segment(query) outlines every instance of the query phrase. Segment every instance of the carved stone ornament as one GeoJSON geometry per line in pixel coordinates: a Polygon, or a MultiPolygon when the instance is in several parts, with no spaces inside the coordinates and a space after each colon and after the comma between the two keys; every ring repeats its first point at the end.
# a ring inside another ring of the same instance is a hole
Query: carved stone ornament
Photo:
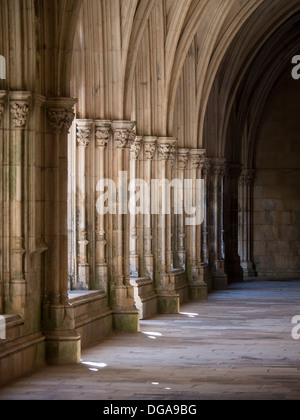
{"type": "Polygon", "coordinates": [[[170,150],[171,152],[170,145],[171,144],[160,144],[158,147],[159,156],[161,160],[166,161],[169,159],[170,155],[170,150]]]}
{"type": "Polygon", "coordinates": [[[131,144],[130,153],[130,159],[133,160],[137,160],[139,156],[141,148],[141,139],[138,139],[138,137],[132,145],[131,144]]]}
{"type": "Polygon", "coordinates": [[[72,124],[75,117],[75,113],[71,110],[63,109],[65,110],[49,109],[48,112],[49,123],[54,131],[62,134],[65,133],[69,133],[72,124]]]}
{"type": "Polygon", "coordinates": [[[110,136],[110,129],[108,128],[103,127],[98,127],[97,126],[95,135],[96,137],[96,146],[99,147],[106,148],[108,144],[110,136]]]}
{"type": "Polygon", "coordinates": [[[13,118],[13,122],[16,128],[24,128],[26,124],[29,112],[29,104],[25,103],[19,103],[15,102],[11,104],[11,109],[10,107],[12,118],[13,118]]]}
{"type": "Polygon", "coordinates": [[[215,160],[213,163],[212,168],[212,172],[214,176],[219,176],[224,177],[225,175],[226,168],[226,164],[224,160],[215,160]]]}
{"type": "Polygon", "coordinates": [[[76,137],[77,135],[77,141],[78,145],[86,147],[88,147],[90,142],[91,132],[90,128],[85,128],[77,127],[77,132],[76,137]]]}
{"type": "Polygon", "coordinates": [[[129,131],[126,129],[118,129],[114,131],[114,138],[116,146],[119,149],[123,149],[127,147],[127,144],[129,140],[129,131]]]}
{"type": "Polygon", "coordinates": [[[170,156],[169,158],[171,162],[171,166],[173,169],[176,159],[176,154],[177,150],[176,146],[172,145],[170,147],[170,156]]]}
{"type": "Polygon", "coordinates": [[[240,184],[246,186],[250,186],[254,179],[255,175],[255,170],[251,169],[244,169],[241,174],[239,180],[240,184]]]}
{"type": "Polygon", "coordinates": [[[155,157],[154,156],[156,149],[156,142],[154,141],[150,143],[146,143],[144,146],[144,149],[146,160],[151,160],[155,157]]]}
{"type": "Polygon", "coordinates": [[[178,166],[180,170],[182,170],[186,169],[187,164],[188,160],[188,151],[178,151],[178,166]]]}
{"type": "Polygon", "coordinates": [[[210,174],[211,168],[211,162],[209,158],[205,158],[204,164],[203,165],[202,172],[203,176],[208,176],[210,174]]]}

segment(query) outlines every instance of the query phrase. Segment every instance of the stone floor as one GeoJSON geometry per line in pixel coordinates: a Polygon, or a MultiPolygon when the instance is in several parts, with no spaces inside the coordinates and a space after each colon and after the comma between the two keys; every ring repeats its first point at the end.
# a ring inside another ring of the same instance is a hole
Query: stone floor
{"type": "Polygon", "coordinates": [[[141,334],[114,336],[100,345],[83,352],[81,365],[69,367],[47,367],[0,390],[0,400],[153,400],[160,401],[177,400],[266,399],[271,400],[300,399],[300,341],[293,340],[291,333],[293,328],[292,319],[295,315],[300,315],[300,281],[279,282],[263,281],[231,285],[228,290],[211,294],[206,303],[193,302],[183,306],[179,315],[158,316],[154,319],[141,322],[141,334]]]}

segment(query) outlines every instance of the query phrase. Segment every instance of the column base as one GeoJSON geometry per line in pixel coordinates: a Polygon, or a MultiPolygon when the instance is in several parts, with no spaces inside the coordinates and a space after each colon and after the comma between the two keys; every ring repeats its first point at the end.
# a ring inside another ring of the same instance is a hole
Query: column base
{"type": "Polygon", "coordinates": [[[79,364],[81,357],[81,339],[80,335],[76,333],[76,331],[60,331],[56,332],[46,333],[46,337],[45,341],[46,347],[46,363],[50,365],[60,365],[79,364]]]}
{"type": "Polygon", "coordinates": [[[75,329],[74,308],[70,305],[52,305],[46,304],[43,309],[43,333],[45,337],[46,353],[46,363],[51,365],[80,364],[81,352],[81,338],[75,329]]]}
{"type": "Polygon", "coordinates": [[[7,312],[18,314],[22,317],[24,316],[26,303],[25,305],[26,299],[26,284],[25,280],[12,280],[11,284],[10,285],[10,301],[8,305],[7,312]]]}
{"type": "Polygon", "coordinates": [[[213,274],[212,281],[212,289],[215,290],[226,290],[228,287],[228,279],[226,275],[224,274],[213,274]]]}
{"type": "Polygon", "coordinates": [[[180,311],[180,298],[179,294],[165,293],[159,293],[157,297],[158,303],[158,313],[161,314],[178,314],[180,311]]]}
{"type": "Polygon", "coordinates": [[[123,309],[119,308],[121,309],[115,309],[113,313],[113,327],[115,332],[130,334],[137,333],[140,331],[140,327],[139,320],[140,320],[139,311],[134,308],[130,309],[123,309]]]}
{"type": "Polygon", "coordinates": [[[207,284],[203,283],[198,283],[200,284],[195,284],[190,286],[190,299],[193,300],[203,301],[207,300],[208,296],[208,289],[207,284]]]}
{"type": "Polygon", "coordinates": [[[248,261],[250,262],[242,262],[241,265],[243,271],[243,275],[244,279],[256,277],[257,274],[254,269],[253,266],[252,262],[248,261]]]}

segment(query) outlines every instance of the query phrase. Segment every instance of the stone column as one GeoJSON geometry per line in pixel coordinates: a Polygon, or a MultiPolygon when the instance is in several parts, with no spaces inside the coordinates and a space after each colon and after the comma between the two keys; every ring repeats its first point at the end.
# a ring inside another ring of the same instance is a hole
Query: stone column
{"type": "Polygon", "coordinates": [[[174,276],[171,277],[172,265],[172,248],[171,211],[167,207],[167,201],[164,192],[168,194],[168,189],[162,187],[170,180],[171,168],[171,163],[170,156],[176,143],[176,139],[167,137],[160,137],[157,141],[158,147],[157,178],[160,182],[161,187],[158,192],[158,213],[156,217],[156,268],[155,281],[158,298],[158,309],[160,313],[179,313],[179,296],[175,291],[174,276]],[[169,210],[171,214],[166,214],[169,210]]]}
{"type": "MultiPolygon", "coordinates": [[[[130,259],[129,263],[130,267],[130,277],[135,278],[139,278],[139,256],[137,246],[138,233],[137,230],[137,220],[136,209],[132,208],[129,215],[130,221],[130,259]]],[[[131,146],[130,151],[130,180],[133,188],[136,192],[136,185],[135,181],[137,178],[137,163],[139,156],[142,144],[142,137],[136,137],[134,142],[131,146]]]]}
{"type": "Polygon", "coordinates": [[[9,193],[7,190],[4,179],[8,179],[5,173],[5,168],[8,168],[7,160],[4,145],[4,128],[3,130],[4,122],[4,114],[7,108],[6,103],[7,91],[0,91],[0,168],[2,180],[2,185],[0,191],[0,202],[4,204],[2,204],[2,215],[0,225],[0,238],[2,246],[2,251],[0,254],[0,265],[1,269],[0,276],[0,314],[3,314],[5,311],[5,286],[7,282],[5,279],[7,270],[5,262],[5,250],[7,247],[4,241],[5,236],[8,237],[5,233],[5,229],[9,226],[5,216],[7,212],[6,210],[9,193]]]}
{"type": "Polygon", "coordinates": [[[204,181],[204,189],[205,187],[204,196],[204,219],[202,227],[202,265],[204,276],[204,280],[208,286],[208,291],[212,290],[211,289],[211,285],[209,269],[209,216],[208,218],[209,212],[209,179],[211,167],[211,163],[209,158],[205,158],[205,160],[202,169],[202,174],[204,181]]]}
{"type": "Polygon", "coordinates": [[[241,266],[243,270],[244,278],[255,277],[256,274],[254,269],[254,265],[251,259],[252,258],[251,251],[251,191],[255,174],[255,170],[251,169],[243,169],[239,181],[239,254],[241,258],[241,266]]]}
{"type": "Polygon", "coordinates": [[[76,127],[77,151],[77,168],[76,172],[77,178],[77,201],[76,205],[77,209],[76,213],[77,215],[77,237],[78,251],[77,260],[78,264],[77,271],[77,284],[73,285],[73,289],[85,290],[89,290],[89,266],[87,256],[87,249],[89,242],[87,237],[86,204],[87,206],[86,193],[86,151],[90,143],[93,122],[90,120],[76,120],[76,127]]]}
{"type": "MultiPolygon", "coordinates": [[[[107,292],[108,282],[108,267],[106,257],[107,235],[107,216],[97,212],[96,219],[96,282],[95,289],[107,292]]],[[[95,122],[96,152],[96,161],[95,165],[96,179],[96,183],[101,180],[104,180],[107,176],[108,169],[107,166],[108,162],[107,151],[108,145],[111,138],[111,121],[97,120],[95,122]]]]}
{"type": "MultiPolygon", "coordinates": [[[[174,252],[177,248],[174,243],[173,239],[176,235],[175,228],[176,228],[175,224],[174,193],[174,187],[171,187],[170,192],[170,213],[166,215],[167,237],[167,251],[166,249],[167,254],[166,259],[167,263],[167,267],[169,274],[174,268],[174,252]]],[[[167,163],[167,180],[171,183],[175,177],[175,165],[177,158],[177,149],[176,145],[178,140],[170,138],[170,154],[169,159],[167,163]]]]}
{"type": "Polygon", "coordinates": [[[44,223],[45,229],[45,240],[48,246],[48,250],[45,254],[44,270],[43,330],[46,340],[46,358],[48,364],[67,364],[80,362],[81,349],[80,336],[75,330],[74,308],[71,307],[68,301],[68,243],[67,220],[68,180],[68,134],[75,115],[73,109],[75,102],[74,98],[54,98],[48,100],[46,104],[49,124],[50,129],[45,136],[45,219],[44,223]]]}
{"type": "MultiPolygon", "coordinates": [[[[182,269],[186,269],[186,237],[185,216],[183,208],[182,213],[177,215],[177,220],[178,232],[177,237],[178,241],[177,245],[178,259],[178,264],[182,269]]],[[[187,167],[189,156],[189,149],[180,148],[178,151],[178,178],[181,182],[184,190],[185,171],[187,167]]],[[[183,202],[183,196],[182,198],[182,204],[183,202]]],[[[179,202],[178,205],[182,205],[179,202]]]]}
{"type": "Polygon", "coordinates": [[[225,273],[224,259],[222,254],[223,238],[223,186],[226,166],[225,159],[213,158],[215,159],[211,159],[212,166],[210,192],[210,201],[211,203],[210,208],[211,224],[212,232],[211,257],[213,281],[213,289],[227,289],[227,277],[225,273]]]}
{"type": "Polygon", "coordinates": [[[26,293],[26,284],[24,268],[24,257],[25,253],[24,234],[24,189],[23,184],[25,172],[25,156],[26,126],[27,127],[30,108],[31,94],[27,92],[10,92],[10,99],[11,127],[10,134],[10,274],[10,303],[9,312],[17,313],[24,316],[26,293]]]}
{"type": "Polygon", "coordinates": [[[224,239],[225,247],[225,269],[229,282],[239,282],[243,281],[243,273],[240,262],[240,257],[238,254],[238,183],[242,170],[242,165],[238,163],[231,163],[227,165],[225,182],[224,203],[224,217],[225,235],[224,239]]]}
{"type": "Polygon", "coordinates": [[[147,213],[144,217],[144,259],[145,275],[153,279],[153,257],[152,242],[153,238],[152,225],[151,202],[151,191],[152,170],[153,160],[156,150],[157,137],[144,137],[143,141],[144,143],[144,179],[149,187],[149,192],[150,198],[149,202],[150,206],[148,209],[147,213]]]}
{"type": "MultiPolygon", "coordinates": [[[[190,287],[190,295],[191,299],[204,300],[207,298],[207,287],[203,277],[201,261],[201,236],[202,226],[196,225],[186,227],[187,232],[188,248],[187,256],[188,256],[187,274],[190,287]]],[[[202,169],[204,162],[206,151],[201,149],[192,149],[190,152],[190,168],[188,172],[189,176],[188,177],[192,182],[190,196],[192,200],[192,205],[196,206],[196,181],[202,177],[202,169]]]]}
{"type": "Polygon", "coordinates": [[[130,242],[129,238],[130,218],[128,214],[128,180],[130,161],[130,149],[135,139],[136,123],[129,121],[113,121],[112,126],[114,145],[112,154],[113,160],[113,164],[111,170],[111,178],[117,186],[117,214],[112,215],[112,253],[111,268],[110,291],[110,299],[114,314],[114,326],[116,330],[127,332],[134,332],[139,330],[139,314],[134,305],[134,290],[130,283],[130,242]]]}

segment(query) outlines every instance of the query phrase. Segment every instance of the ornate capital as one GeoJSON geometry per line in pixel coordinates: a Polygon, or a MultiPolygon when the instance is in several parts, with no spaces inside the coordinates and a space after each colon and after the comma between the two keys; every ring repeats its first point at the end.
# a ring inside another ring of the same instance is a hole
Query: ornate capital
{"type": "Polygon", "coordinates": [[[76,132],[77,144],[81,146],[88,147],[89,145],[92,131],[91,130],[92,125],[92,121],[88,120],[78,120],[76,123],[76,132]]]}
{"type": "Polygon", "coordinates": [[[206,155],[206,151],[201,149],[192,149],[194,150],[190,150],[190,153],[191,165],[193,169],[198,169],[201,165],[201,169],[202,168],[205,162],[206,155]]]}
{"type": "Polygon", "coordinates": [[[49,122],[53,130],[53,131],[61,133],[69,133],[69,131],[72,125],[75,115],[73,111],[69,110],[58,110],[50,109],[49,108],[48,113],[49,122]]]}
{"type": "Polygon", "coordinates": [[[109,121],[96,121],[95,124],[96,147],[105,148],[107,147],[110,138],[111,132],[111,122],[109,121]]]}
{"type": "Polygon", "coordinates": [[[76,100],[72,98],[53,98],[47,100],[46,105],[48,109],[48,118],[50,125],[52,129],[55,133],[64,134],[68,134],[72,125],[75,115],[73,108],[76,102],[76,100]]]}
{"type": "Polygon", "coordinates": [[[30,103],[32,95],[30,92],[20,91],[14,91],[9,93],[10,105],[10,111],[15,128],[21,128],[21,129],[25,128],[29,114],[30,108],[30,103]]]}
{"type": "Polygon", "coordinates": [[[158,146],[158,150],[159,156],[161,160],[166,161],[169,159],[170,153],[170,145],[168,144],[161,144],[158,146]]]}
{"type": "Polygon", "coordinates": [[[13,120],[14,126],[17,128],[24,128],[26,124],[29,113],[30,108],[28,103],[16,102],[12,102],[10,108],[11,113],[13,120]]]}
{"type": "Polygon", "coordinates": [[[182,170],[186,169],[187,164],[189,156],[189,149],[178,149],[178,166],[180,170],[182,170]]]}
{"type": "Polygon", "coordinates": [[[130,148],[133,144],[135,140],[136,134],[136,123],[131,121],[114,121],[112,124],[112,129],[113,131],[115,144],[116,148],[121,149],[130,148]]]}
{"type": "Polygon", "coordinates": [[[156,147],[157,138],[153,137],[147,137],[149,138],[144,138],[144,151],[146,159],[147,160],[153,160],[156,149],[157,145],[156,147]]]}
{"type": "Polygon", "coordinates": [[[169,158],[171,162],[171,166],[173,169],[176,159],[176,155],[177,149],[175,145],[175,144],[170,146],[170,156],[169,158]]]}
{"type": "Polygon", "coordinates": [[[221,159],[216,158],[218,159],[212,159],[212,174],[215,176],[225,177],[226,165],[226,161],[227,160],[219,158],[221,159]]]}
{"type": "Polygon", "coordinates": [[[254,179],[255,175],[255,170],[253,169],[243,169],[239,179],[239,183],[242,185],[246,186],[250,186],[254,179]]]}
{"type": "Polygon", "coordinates": [[[142,139],[142,137],[136,137],[135,141],[134,142],[131,146],[130,151],[130,159],[133,160],[138,160],[139,154],[140,154],[142,139]]]}
{"type": "Polygon", "coordinates": [[[173,159],[173,156],[176,151],[176,147],[175,147],[177,140],[173,138],[159,138],[158,141],[158,151],[160,160],[164,161],[168,161],[169,159],[173,159]]]}
{"type": "Polygon", "coordinates": [[[210,174],[211,168],[211,160],[209,158],[205,158],[203,166],[202,171],[203,176],[206,176],[210,174]]]}

